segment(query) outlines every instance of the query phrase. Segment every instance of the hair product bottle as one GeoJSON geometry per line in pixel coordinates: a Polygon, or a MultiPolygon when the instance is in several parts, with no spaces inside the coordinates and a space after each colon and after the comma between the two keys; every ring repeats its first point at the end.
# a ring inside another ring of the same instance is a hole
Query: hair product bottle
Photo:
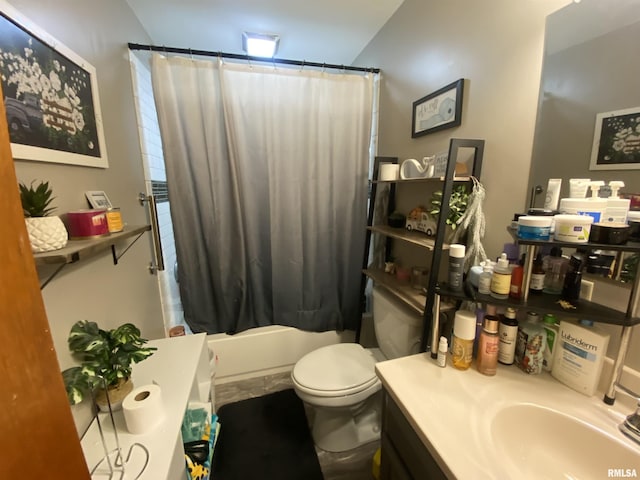
{"type": "Polygon", "coordinates": [[[452,363],[454,367],[460,370],[467,370],[471,365],[473,354],[473,345],[475,336],[476,320],[476,315],[470,311],[462,310],[458,310],[455,315],[454,321],[452,347],[452,363]]]}
{"type": "Polygon", "coordinates": [[[509,296],[511,280],[511,271],[506,253],[503,252],[494,267],[490,286],[491,294],[494,298],[503,299],[507,299],[509,296]]]}
{"type": "Polygon", "coordinates": [[[499,337],[499,346],[498,361],[503,364],[510,365],[514,363],[515,359],[515,352],[517,340],[518,328],[518,321],[516,317],[516,310],[510,307],[508,307],[500,321],[498,333],[499,337]]]}
{"type": "Polygon", "coordinates": [[[496,374],[497,368],[499,345],[498,329],[499,319],[497,316],[486,315],[484,319],[483,329],[480,336],[477,360],[477,368],[480,373],[491,376],[496,374]]]}
{"type": "Polygon", "coordinates": [[[449,285],[452,290],[461,291],[463,288],[464,257],[466,249],[465,245],[459,244],[451,244],[449,247],[449,260],[448,273],[449,285]]]}

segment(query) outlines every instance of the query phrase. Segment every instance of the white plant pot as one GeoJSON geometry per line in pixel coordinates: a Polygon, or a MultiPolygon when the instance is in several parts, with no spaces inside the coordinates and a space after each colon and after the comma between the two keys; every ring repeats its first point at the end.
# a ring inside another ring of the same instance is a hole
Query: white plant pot
{"type": "Polygon", "coordinates": [[[68,233],[61,219],[57,216],[50,216],[46,217],[30,217],[25,219],[27,230],[33,253],[39,253],[57,250],[66,246],[68,239],[68,233]]]}

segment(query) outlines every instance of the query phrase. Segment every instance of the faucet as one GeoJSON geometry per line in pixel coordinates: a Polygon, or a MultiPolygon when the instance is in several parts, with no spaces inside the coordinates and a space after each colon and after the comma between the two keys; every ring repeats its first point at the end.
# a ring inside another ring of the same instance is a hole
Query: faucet
{"type": "Polygon", "coordinates": [[[619,430],[625,435],[640,445],[640,396],[620,383],[616,383],[614,389],[630,396],[636,400],[637,404],[635,412],[627,416],[623,423],[619,424],[619,430]]]}

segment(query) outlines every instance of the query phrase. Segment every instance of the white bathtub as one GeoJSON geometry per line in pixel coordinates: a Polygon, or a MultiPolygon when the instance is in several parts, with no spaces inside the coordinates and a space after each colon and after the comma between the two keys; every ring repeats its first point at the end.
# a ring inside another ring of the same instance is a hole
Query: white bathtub
{"type": "Polygon", "coordinates": [[[234,335],[220,334],[208,335],[209,348],[217,355],[216,375],[215,384],[225,383],[253,377],[290,371],[297,361],[307,353],[325,345],[354,341],[354,331],[338,332],[334,331],[318,333],[299,330],[291,327],[279,326],[268,326],[248,330],[234,335]]]}

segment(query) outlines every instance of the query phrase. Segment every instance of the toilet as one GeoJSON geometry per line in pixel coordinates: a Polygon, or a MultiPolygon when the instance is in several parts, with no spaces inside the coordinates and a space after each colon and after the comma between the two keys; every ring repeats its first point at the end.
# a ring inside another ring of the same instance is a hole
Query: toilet
{"type": "Polygon", "coordinates": [[[343,343],[326,346],[306,354],[295,364],[291,376],[294,389],[299,398],[313,409],[311,432],[316,446],[328,452],[344,452],[380,438],[381,410],[381,383],[375,374],[375,366],[377,362],[418,353],[422,328],[422,317],[392,297],[390,293],[381,287],[374,287],[373,292],[373,319],[375,333],[379,348],[366,349],[355,343],[343,343]]]}

